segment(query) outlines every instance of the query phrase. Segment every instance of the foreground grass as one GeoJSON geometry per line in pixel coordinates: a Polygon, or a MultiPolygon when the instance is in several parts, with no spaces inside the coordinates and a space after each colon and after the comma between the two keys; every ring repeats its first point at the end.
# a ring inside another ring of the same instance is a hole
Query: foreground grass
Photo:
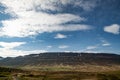
{"type": "Polygon", "coordinates": [[[74,65],[76,66],[72,65],[64,65],[60,64],[62,65],[58,65],[46,66],[48,65],[42,66],[41,65],[35,66],[28,66],[30,65],[22,67],[21,69],[29,70],[40,71],[72,71],[87,72],[103,72],[112,71],[116,71],[120,70],[120,65],[104,65],[106,66],[102,65],[90,65],[86,64],[82,65],[74,65]]]}
{"type": "Polygon", "coordinates": [[[66,71],[68,70],[64,71],[54,71],[53,69],[53,72],[50,68],[50,70],[41,71],[29,70],[28,71],[16,69],[8,68],[0,68],[0,80],[120,80],[120,72],[119,70],[113,71],[104,71],[100,72],[102,71],[98,72],[94,71],[95,72],[85,71],[87,72],[79,71],[66,71]]]}
{"type": "Polygon", "coordinates": [[[64,71],[66,72],[62,71],[60,72],[56,71],[58,72],[41,72],[38,74],[39,73],[35,74],[37,73],[31,74],[27,74],[25,75],[21,74],[23,75],[19,76],[19,80],[120,80],[120,72],[119,71],[113,72],[111,72],[107,73],[109,72],[99,73],[85,72],[67,71],[68,72],[64,71]]]}

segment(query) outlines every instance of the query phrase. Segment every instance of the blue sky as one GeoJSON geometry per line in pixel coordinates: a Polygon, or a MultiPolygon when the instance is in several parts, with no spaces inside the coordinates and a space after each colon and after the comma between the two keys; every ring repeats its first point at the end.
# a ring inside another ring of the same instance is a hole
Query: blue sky
{"type": "Polygon", "coordinates": [[[13,56],[26,55],[35,53],[46,52],[71,52],[69,51],[76,52],[98,52],[113,53],[120,54],[120,5],[120,1],[118,0],[0,0],[0,56],[6,57],[8,56],[15,57],[13,56]]]}

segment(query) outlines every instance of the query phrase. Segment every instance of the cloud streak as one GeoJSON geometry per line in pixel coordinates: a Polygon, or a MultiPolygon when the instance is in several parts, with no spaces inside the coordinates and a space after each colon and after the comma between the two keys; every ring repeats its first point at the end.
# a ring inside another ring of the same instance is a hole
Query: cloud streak
{"type": "Polygon", "coordinates": [[[26,43],[24,42],[0,42],[0,46],[6,49],[13,49],[14,48],[22,45],[26,43]]]}
{"type": "Polygon", "coordinates": [[[48,52],[45,50],[35,50],[25,51],[21,50],[9,49],[0,48],[0,55],[3,57],[9,57],[7,56],[12,57],[14,57],[27,55],[32,54],[41,53],[48,52]]]}
{"type": "Polygon", "coordinates": [[[107,41],[105,39],[101,39],[102,45],[102,46],[106,47],[104,46],[110,46],[111,44],[107,41]]]}
{"type": "Polygon", "coordinates": [[[97,48],[98,48],[99,45],[95,45],[93,46],[89,46],[85,49],[88,50],[93,50],[97,48]]]}
{"type": "Polygon", "coordinates": [[[69,47],[70,46],[65,45],[61,45],[57,48],[64,49],[65,49],[69,47]]]}
{"type": "MultiPolygon", "coordinates": [[[[83,17],[76,15],[67,13],[63,13],[51,14],[43,12],[42,10],[55,10],[59,9],[60,11],[61,7],[59,6],[60,5],[55,3],[59,3],[63,5],[64,6],[70,4],[74,5],[75,6],[79,6],[75,2],[79,2],[81,8],[85,8],[87,6],[82,6],[83,4],[87,4],[90,2],[84,2],[83,0],[79,1],[77,1],[77,0],[73,3],[70,3],[74,1],[70,0],[64,0],[66,1],[60,0],[55,0],[57,1],[52,0],[48,1],[48,0],[15,0],[0,0],[0,3],[5,7],[6,7],[5,13],[9,13],[13,18],[14,19],[4,20],[1,22],[3,26],[0,29],[0,36],[17,37],[27,37],[33,35],[37,35],[41,33],[48,32],[66,31],[73,31],[84,30],[88,30],[92,28],[88,25],[82,24],[67,24],[65,23],[74,22],[79,22],[87,20],[83,17]],[[65,24],[67,25],[62,25],[65,24]]],[[[87,5],[88,8],[91,8],[91,5],[87,5]]]]}

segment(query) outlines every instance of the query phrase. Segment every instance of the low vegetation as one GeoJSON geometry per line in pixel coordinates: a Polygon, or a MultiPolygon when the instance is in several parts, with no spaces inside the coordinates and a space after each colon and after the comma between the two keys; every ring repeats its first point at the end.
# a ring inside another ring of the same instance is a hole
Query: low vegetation
{"type": "Polygon", "coordinates": [[[50,71],[52,70],[48,71],[50,70],[46,71],[38,71],[30,70],[32,71],[28,70],[24,70],[18,69],[8,68],[0,67],[0,80],[120,80],[120,71],[115,71],[99,72],[94,71],[96,72],[91,72],[87,71],[89,72],[74,71],[50,71]]]}

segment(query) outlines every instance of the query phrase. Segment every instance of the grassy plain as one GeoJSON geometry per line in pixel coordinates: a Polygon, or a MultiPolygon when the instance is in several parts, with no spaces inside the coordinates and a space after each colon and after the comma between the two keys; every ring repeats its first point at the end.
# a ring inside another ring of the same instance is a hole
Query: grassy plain
{"type": "Polygon", "coordinates": [[[100,66],[93,67],[92,65],[90,66],[89,64],[89,66],[80,68],[80,65],[79,68],[80,69],[82,70],[78,70],[77,67],[73,67],[72,69],[72,66],[65,66],[61,65],[62,66],[47,66],[36,68],[38,67],[33,67],[27,66],[21,69],[17,69],[11,68],[0,67],[0,80],[120,80],[120,70],[118,66],[114,67],[116,66],[112,66],[110,67],[111,66],[106,67],[100,66]],[[113,70],[110,70],[111,69],[113,70]]]}

